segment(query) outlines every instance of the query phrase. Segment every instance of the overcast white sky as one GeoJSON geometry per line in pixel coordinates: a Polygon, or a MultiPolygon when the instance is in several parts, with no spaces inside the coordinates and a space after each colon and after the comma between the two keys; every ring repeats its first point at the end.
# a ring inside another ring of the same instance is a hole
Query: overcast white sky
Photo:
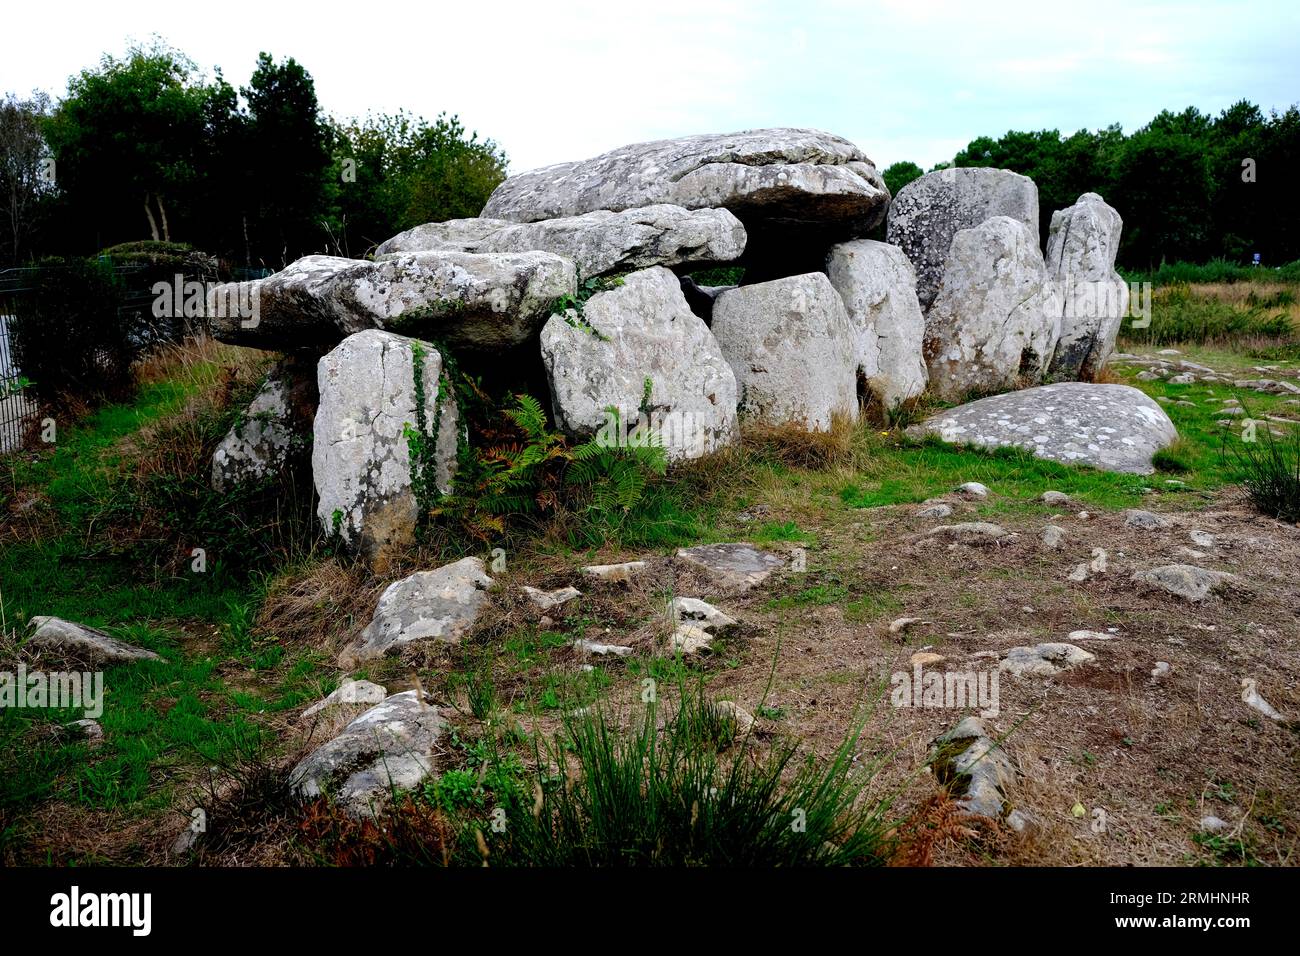
{"type": "Polygon", "coordinates": [[[25,3],[7,0],[0,26],[0,92],[65,91],[67,76],[156,33],[207,71],[219,65],[235,86],[246,82],[259,50],[296,58],[313,74],[323,109],[341,118],[404,109],[430,117],[445,109],[507,148],[513,171],[592,155],[629,142],[684,134],[772,126],[814,126],[848,136],[881,166],[909,158],[929,168],[981,134],[999,135],[1009,129],[1095,128],[1118,122],[1131,131],[1163,108],[1197,107],[1215,112],[1243,96],[1267,109],[1300,102],[1300,1],[1248,2],[1022,2],[968,3],[922,0],[739,2],[732,0],[655,0],[641,3],[492,0],[282,3],[250,2],[25,3]]]}

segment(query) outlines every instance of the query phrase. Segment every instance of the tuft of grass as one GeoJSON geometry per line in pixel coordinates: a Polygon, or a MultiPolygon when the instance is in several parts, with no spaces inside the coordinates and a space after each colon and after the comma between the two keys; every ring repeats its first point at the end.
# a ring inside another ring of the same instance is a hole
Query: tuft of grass
{"type": "Polygon", "coordinates": [[[1192,450],[1186,440],[1180,438],[1169,447],[1156,451],[1152,457],[1152,462],[1157,471],[1178,474],[1184,474],[1193,470],[1192,459],[1192,450]]]}
{"type": "Polygon", "coordinates": [[[744,428],[743,441],[756,455],[789,466],[807,468],[825,468],[848,460],[852,453],[859,426],[850,414],[838,413],[832,417],[830,428],[812,432],[796,424],[778,426],[750,424],[744,428]]]}
{"type": "Polygon", "coordinates": [[[685,690],[676,712],[662,719],[654,702],[625,734],[598,711],[567,717],[563,730],[538,753],[532,793],[518,791],[495,795],[506,820],[502,828],[462,819],[461,826],[473,830],[478,854],[493,866],[672,866],[695,865],[752,866],[879,865],[887,859],[888,801],[866,796],[873,769],[855,766],[861,723],[829,760],[800,759],[795,743],[779,742],[762,753],[724,754],[729,732],[704,715],[713,712],[699,689],[685,690]]]}
{"type": "MultiPolygon", "coordinates": [[[[1233,457],[1243,474],[1242,484],[1251,502],[1261,513],[1291,523],[1300,522],[1300,428],[1293,427],[1285,437],[1275,437],[1267,422],[1259,422],[1253,432],[1253,441],[1242,440],[1229,442],[1233,457]]],[[[1248,408],[1247,417],[1253,419],[1248,408]]]]}

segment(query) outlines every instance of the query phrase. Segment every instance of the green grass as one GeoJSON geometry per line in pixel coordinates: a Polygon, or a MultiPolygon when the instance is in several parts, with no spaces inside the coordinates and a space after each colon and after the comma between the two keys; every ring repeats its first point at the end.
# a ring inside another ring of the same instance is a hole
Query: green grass
{"type": "MultiPolygon", "coordinates": [[[[530,790],[503,773],[507,785],[493,794],[492,805],[504,814],[504,826],[494,829],[482,815],[471,812],[458,819],[464,862],[477,858],[476,839],[481,838],[493,866],[654,866],[721,865],[748,866],[875,865],[886,859],[888,800],[865,796],[874,767],[857,765],[858,732],[853,732],[827,761],[801,756],[793,743],[781,740],[754,754],[731,758],[719,752],[744,743],[716,717],[698,684],[685,689],[676,711],[661,715],[660,704],[649,704],[624,733],[599,711],[566,718],[563,732],[539,745],[530,790]],[[577,763],[578,772],[559,776],[550,769],[568,756],[577,763]]],[[[473,810],[477,803],[464,794],[469,781],[461,780],[455,800],[473,810]]]]}
{"type": "Polygon", "coordinates": [[[768,609],[781,610],[805,606],[826,605],[840,603],[850,594],[848,588],[835,581],[805,588],[795,593],[775,598],[768,602],[768,609]]]}
{"type": "MultiPolygon", "coordinates": [[[[32,485],[42,489],[62,519],[71,524],[85,522],[102,502],[105,492],[104,475],[123,466],[122,456],[113,449],[115,443],[180,408],[199,386],[193,381],[164,381],[142,386],[132,402],[103,406],[79,423],[67,424],[56,420],[56,441],[51,452],[35,458],[24,456],[13,459],[13,486],[32,485]]],[[[214,378],[214,366],[205,371],[214,378]]]]}
{"type": "Polygon", "coordinates": [[[1164,264],[1154,271],[1121,270],[1122,277],[1129,282],[1150,282],[1157,286],[1185,283],[1279,282],[1286,283],[1300,283],[1300,261],[1282,264],[1276,267],[1256,267],[1223,259],[1216,259],[1206,263],[1177,262],[1164,264]]]}
{"type": "MultiPolygon", "coordinates": [[[[122,440],[181,411],[198,389],[215,387],[220,369],[209,362],[184,368],[176,378],[142,386],[130,402],[102,407],[76,424],[60,424],[57,444],[38,455],[9,458],[6,488],[39,490],[49,502],[54,532],[42,538],[8,540],[0,550],[0,599],[6,624],[20,634],[30,616],[53,615],[104,629],[124,640],[158,651],[164,659],[113,667],[106,670],[102,742],[93,748],[56,733],[57,726],[82,717],[83,712],[0,710],[0,817],[7,820],[41,802],[55,800],[100,809],[129,808],[138,813],[169,809],[175,792],[198,767],[223,766],[270,743],[260,715],[291,709],[318,697],[333,679],[321,654],[282,646],[275,636],[255,632],[251,622],[269,581],[264,575],[220,560],[220,545],[213,540],[162,542],[184,560],[161,562],[154,553],[117,540],[113,522],[130,519],[132,462],[126,459],[122,440]],[[229,687],[220,674],[230,663],[255,675],[245,687],[229,687]],[[206,572],[192,572],[187,549],[191,543],[211,549],[206,572]]],[[[207,474],[190,477],[205,484],[207,474]]]]}
{"type": "Polygon", "coordinates": [[[146,810],[168,807],[178,767],[222,764],[261,739],[262,730],[237,707],[217,675],[214,660],[186,661],[162,633],[139,627],[119,631],[123,638],[166,654],[166,659],[110,668],[104,674],[104,712],[98,719],[104,731],[103,743],[92,749],[81,743],[64,743],[43,728],[83,717],[78,711],[0,709],[0,809],[11,810],[41,799],[52,798],[94,807],[109,808],[139,804],[146,810]]]}
{"type": "MultiPolygon", "coordinates": [[[[867,467],[852,479],[839,485],[838,498],[848,508],[866,508],[917,503],[952,492],[964,482],[979,481],[1001,496],[1031,501],[1047,490],[1057,490],[1100,507],[1115,508],[1130,507],[1141,498],[1146,481],[1139,476],[1113,474],[1037,458],[1025,451],[1010,448],[987,451],[946,444],[932,438],[918,444],[872,436],[873,454],[867,467]]],[[[993,499],[986,506],[993,511],[1019,507],[1009,500],[993,499]]]]}

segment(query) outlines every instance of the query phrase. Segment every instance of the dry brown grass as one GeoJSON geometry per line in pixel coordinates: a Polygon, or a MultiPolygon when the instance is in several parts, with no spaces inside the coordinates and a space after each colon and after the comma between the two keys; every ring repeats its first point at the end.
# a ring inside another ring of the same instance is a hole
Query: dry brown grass
{"type": "Polygon", "coordinates": [[[228,370],[237,377],[251,378],[260,375],[267,363],[275,357],[274,353],[224,344],[208,336],[200,336],[177,343],[170,343],[153,350],[137,362],[133,370],[136,382],[143,385],[167,381],[209,385],[215,382],[215,373],[228,370]]]}
{"type": "MultiPolygon", "coordinates": [[[[1297,290],[1295,286],[1278,283],[1266,283],[1242,282],[1240,283],[1200,283],[1192,284],[1188,287],[1194,295],[1242,308],[1249,308],[1259,301],[1265,301],[1286,292],[1294,297],[1297,290]]],[[[1272,313],[1286,312],[1295,327],[1300,328],[1300,301],[1269,308],[1272,313]]]]}
{"type": "Polygon", "coordinates": [[[853,454],[860,428],[849,413],[834,413],[829,429],[809,432],[797,423],[777,426],[754,424],[746,425],[741,436],[744,446],[750,452],[779,461],[787,466],[809,468],[823,468],[848,461],[853,454]]]}
{"type": "Polygon", "coordinates": [[[282,643],[337,652],[369,621],[385,583],[373,579],[357,566],[346,565],[333,557],[299,570],[282,574],[271,586],[256,620],[257,630],[275,634],[282,643]]]}

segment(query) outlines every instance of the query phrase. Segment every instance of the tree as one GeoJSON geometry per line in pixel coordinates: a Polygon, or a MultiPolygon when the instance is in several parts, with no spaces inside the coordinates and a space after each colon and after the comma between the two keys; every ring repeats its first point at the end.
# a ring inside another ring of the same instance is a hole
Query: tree
{"type": "Polygon", "coordinates": [[[241,91],[249,109],[242,143],[250,202],[245,222],[249,237],[249,260],[281,265],[323,247],[326,223],[326,176],[331,164],[330,129],[322,119],[312,77],[293,57],[277,64],[269,53],[262,52],[248,86],[241,91]]]}
{"type": "Polygon", "coordinates": [[[57,180],[62,198],[74,208],[81,245],[93,230],[95,248],[140,235],[128,223],[133,220],[147,226],[152,240],[171,240],[175,213],[188,214],[193,186],[200,177],[206,144],[203,133],[209,88],[194,78],[194,65],[181,54],[159,43],[149,48],[131,48],[123,61],[106,54],[97,70],[85,70],[69,82],[69,93],[47,122],[45,132],[56,160],[57,180]]]}
{"type": "Polygon", "coordinates": [[[891,196],[897,196],[900,190],[913,181],[925,174],[921,167],[912,161],[900,161],[892,164],[881,173],[891,196]]]}
{"type": "Polygon", "coordinates": [[[0,238],[0,261],[16,265],[23,260],[37,227],[42,202],[53,190],[51,158],[41,132],[41,123],[49,112],[50,105],[47,94],[36,92],[28,101],[11,94],[0,101],[0,201],[3,205],[4,231],[0,238]]]}
{"type": "Polygon", "coordinates": [[[1208,159],[1203,143],[1174,125],[1159,123],[1141,129],[1128,138],[1117,165],[1115,186],[1111,200],[1126,222],[1120,249],[1127,264],[1154,268],[1163,260],[1201,260],[1210,252],[1209,237],[1212,182],[1208,159]]]}
{"type": "Polygon", "coordinates": [[[458,117],[441,114],[432,122],[401,113],[375,116],[336,127],[337,211],[341,229],[357,248],[370,247],[400,231],[422,223],[477,216],[493,190],[505,177],[506,155],[491,139],[479,140],[477,133],[467,133],[458,117]]]}

